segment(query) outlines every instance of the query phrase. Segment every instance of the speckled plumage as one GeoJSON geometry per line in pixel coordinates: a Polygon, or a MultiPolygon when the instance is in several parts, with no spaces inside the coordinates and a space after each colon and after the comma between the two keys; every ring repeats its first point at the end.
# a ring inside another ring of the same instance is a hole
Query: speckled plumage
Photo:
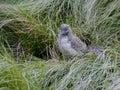
{"type": "Polygon", "coordinates": [[[62,24],[60,28],[60,32],[58,38],[58,43],[60,50],[64,55],[66,55],[70,56],[68,55],[73,56],[83,56],[85,52],[89,51],[88,50],[87,45],[83,42],[74,34],[73,33],[69,25],[67,24],[62,24]]]}

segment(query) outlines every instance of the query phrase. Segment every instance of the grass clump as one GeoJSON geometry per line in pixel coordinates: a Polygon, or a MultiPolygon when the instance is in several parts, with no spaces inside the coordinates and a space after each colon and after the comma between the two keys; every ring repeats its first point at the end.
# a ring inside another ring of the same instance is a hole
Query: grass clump
{"type": "Polygon", "coordinates": [[[120,19],[119,21],[120,13],[120,1],[118,0],[58,0],[33,0],[29,1],[29,0],[16,1],[13,3],[7,1],[9,0],[4,0],[0,5],[0,72],[0,89],[9,90],[13,89],[18,90],[18,89],[22,90],[30,90],[28,89],[37,90],[115,90],[120,89],[120,83],[119,79],[120,73],[119,71],[120,65],[120,19]],[[101,58],[94,55],[90,55],[80,58],[74,58],[70,61],[66,61],[58,60],[59,54],[56,44],[56,39],[58,35],[60,24],[65,23],[70,24],[73,30],[80,38],[88,43],[96,44],[104,47],[105,57],[101,58]],[[44,61],[47,59],[52,59],[48,61],[44,61]],[[20,61],[22,62],[16,62],[16,60],[20,61]]]}
{"type": "Polygon", "coordinates": [[[80,90],[78,89],[84,90],[88,89],[89,90],[96,89],[94,90],[99,90],[103,89],[104,90],[108,89],[109,90],[117,88],[119,88],[119,83],[120,83],[118,79],[119,79],[120,71],[119,73],[120,63],[120,54],[117,52],[109,49],[109,50],[106,51],[106,57],[103,59],[102,59],[98,57],[93,61],[91,55],[88,59],[87,57],[85,58],[77,59],[67,62],[54,62],[57,60],[53,61],[42,61],[32,56],[31,58],[33,61],[29,61],[25,62],[17,63],[12,56],[10,52],[6,52],[5,50],[1,51],[0,66],[0,70],[1,70],[0,74],[1,82],[0,80],[0,85],[1,89],[9,89],[7,90],[15,89],[26,90],[32,89],[39,90],[45,90],[43,89],[51,90],[55,89],[56,90],[64,90],[62,89],[69,90],[80,90]],[[34,60],[38,60],[36,61],[35,62],[34,60]]]}
{"type": "MultiPolygon", "coordinates": [[[[15,42],[17,42],[16,45],[18,45],[18,43],[21,43],[21,47],[23,47],[26,52],[43,58],[43,57],[47,57],[49,58],[55,55],[51,55],[51,51],[52,49],[54,53],[54,47],[60,24],[65,23],[69,23],[72,27],[73,29],[79,37],[86,41],[89,41],[95,44],[98,44],[104,46],[104,47],[111,46],[112,42],[119,44],[118,41],[120,37],[119,36],[119,14],[120,14],[119,10],[120,6],[119,4],[120,2],[118,0],[112,1],[105,1],[107,0],[100,1],[96,0],[92,1],[92,0],[88,1],[80,0],[71,1],[65,0],[58,1],[54,0],[53,1],[49,0],[41,0],[29,1],[25,0],[27,1],[21,1],[20,3],[12,4],[14,5],[8,4],[1,4],[0,7],[1,16],[0,14],[1,19],[1,23],[2,35],[4,34],[4,31],[12,33],[9,35],[7,35],[9,39],[9,37],[13,36],[15,42]]],[[[8,41],[13,42],[12,38],[8,41]]],[[[15,46],[15,43],[11,43],[14,44],[15,46]]]]}
{"type": "MultiPolygon", "coordinates": [[[[86,41],[91,41],[96,44],[107,46],[113,42],[117,43],[116,38],[118,41],[119,37],[119,19],[119,1],[117,1],[117,0],[109,2],[110,1],[100,1],[96,0],[92,1],[93,0],[87,1],[78,1],[80,0],[71,1],[63,0],[59,1],[53,0],[54,1],[48,0],[37,0],[33,1],[24,1],[12,5],[8,4],[2,4],[0,5],[1,19],[1,28],[3,32],[7,30],[7,34],[9,31],[12,35],[7,35],[9,39],[9,37],[13,36],[13,38],[17,40],[15,41],[22,44],[21,45],[26,51],[35,55],[36,56],[44,57],[49,56],[53,56],[54,55],[50,55],[50,48],[54,48],[54,46],[58,32],[58,29],[61,23],[69,23],[78,36],[82,38],[86,41]],[[45,56],[40,55],[44,55],[40,53],[44,53],[45,56]]],[[[10,39],[10,42],[14,41],[10,39]]]]}

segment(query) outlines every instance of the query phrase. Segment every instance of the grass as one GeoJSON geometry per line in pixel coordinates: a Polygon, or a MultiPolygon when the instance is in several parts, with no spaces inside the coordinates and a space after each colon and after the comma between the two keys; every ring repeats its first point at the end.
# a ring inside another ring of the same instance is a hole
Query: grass
{"type": "Polygon", "coordinates": [[[14,89],[27,90],[31,89],[40,90],[48,89],[53,90],[53,89],[58,90],[68,89],[73,90],[77,90],[81,89],[84,90],[88,89],[89,90],[94,89],[98,90],[105,89],[111,88],[110,89],[119,87],[119,78],[120,72],[119,73],[120,64],[119,66],[120,60],[120,55],[116,52],[111,51],[113,50],[108,50],[109,53],[107,53],[106,58],[103,59],[97,58],[93,61],[91,55],[88,60],[88,58],[76,59],[72,61],[66,62],[61,61],[57,62],[53,61],[43,61],[34,57],[32,57],[30,58],[37,61],[19,62],[18,64],[5,49],[1,54],[0,63],[0,71],[1,69],[0,78],[1,78],[0,85],[1,89],[7,89],[9,90],[14,89]]]}
{"type": "Polygon", "coordinates": [[[120,22],[119,18],[120,16],[120,0],[88,0],[73,0],[75,1],[69,0],[33,0],[29,1],[29,0],[16,1],[12,2],[14,0],[2,0],[0,6],[0,89],[5,90],[14,90],[12,89],[19,90],[120,90],[120,74],[119,70],[120,66],[120,22]],[[85,55],[85,57],[79,58],[74,58],[70,61],[62,60],[59,51],[57,47],[56,40],[59,32],[59,28],[62,23],[69,23],[73,30],[77,35],[79,37],[87,43],[91,42],[93,44],[98,45],[104,48],[105,56],[103,59],[93,54],[91,55],[85,55]]]}

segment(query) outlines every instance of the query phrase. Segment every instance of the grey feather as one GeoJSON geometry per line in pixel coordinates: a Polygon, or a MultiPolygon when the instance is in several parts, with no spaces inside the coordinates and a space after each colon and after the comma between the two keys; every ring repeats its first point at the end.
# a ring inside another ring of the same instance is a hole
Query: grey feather
{"type": "Polygon", "coordinates": [[[74,55],[78,56],[82,56],[85,54],[83,53],[87,51],[87,45],[80,40],[79,38],[74,35],[69,25],[65,24],[62,24],[60,29],[60,33],[58,39],[58,44],[60,49],[63,54],[71,55],[76,56],[74,55]]]}
{"type": "Polygon", "coordinates": [[[62,24],[60,28],[60,32],[57,40],[59,47],[60,51],[65,55],[76,56],[82,56],[87,52],[92,52],[99,56],[102,55],[104,55],[103,52],[104,51],[96,46],[89,46],[89,47],[85,44],[87,43],[85,43],[75,35],[72,31],[72,30],[68,24],[62,24]]]}

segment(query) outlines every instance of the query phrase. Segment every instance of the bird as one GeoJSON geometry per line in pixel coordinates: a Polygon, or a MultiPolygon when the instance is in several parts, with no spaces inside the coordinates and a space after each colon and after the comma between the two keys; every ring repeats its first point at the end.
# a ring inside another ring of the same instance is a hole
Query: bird
{"type": "Polygon", "coordinates": [[[62,24],[60,27],[60,31],[57,39],[58,46],[60,50],[63,54],[63,55],[70,56],[77,56],[81,57],[85,55],[87,53],[88,55],[92,53],[94,53],[98,56],[104,59],[105,57],[104,49],[101,48],[93,44],[89,45],[86,45],[88,44],[84,42],[74,34],[70,26],[71,25],[66,24],[62,24]]]}
{"type": "Polygon", "coordinates": [[[62,24],[60,27],[60,30],[57,41],[58,42],[58,46],[60,50],[64,55],[69,56],[77,56],[81,57],[84,56],[85,53],[88,52],[88,48],[86,44],[87,43],[85,43],[79,38],[74,34],[70,26],[71,25],[66,24],[62,24]]]}

